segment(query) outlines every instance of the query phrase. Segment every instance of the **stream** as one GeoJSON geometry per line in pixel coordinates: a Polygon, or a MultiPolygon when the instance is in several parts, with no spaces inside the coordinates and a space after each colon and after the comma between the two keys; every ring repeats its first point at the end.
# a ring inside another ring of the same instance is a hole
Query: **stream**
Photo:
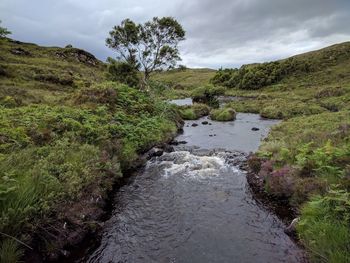
{"type": "Polygon", "coordinates": [[[304,262],[304,252],[284,232],[285,225],[268,209],[253,197],[246,179],[246,173],[241,167],[248,152],[257,150],[261,141],[267,134],[270,127],[279,121],[261,119],[259,115],[239,113],[235,121],[222,123],[209,120],[205,117],[196,121],[185,121],[184,132],[175,139],[184,142],[174,146],[175,150],[149,160],[145,167],[129,178],[126,184],[114,194],[114,208],[110,219],[105,223],[101,241],[97,249],[85,258],[84,262],[97,263],[124,262],[137,263],[162,262],[160,263],[247,262],[271,263],[276,262],[304,262]]]}

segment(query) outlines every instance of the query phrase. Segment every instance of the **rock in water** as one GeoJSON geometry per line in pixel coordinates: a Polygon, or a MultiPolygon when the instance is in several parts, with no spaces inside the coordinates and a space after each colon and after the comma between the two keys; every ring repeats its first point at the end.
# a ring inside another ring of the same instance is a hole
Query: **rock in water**
{"type": "Polygon", "coordinates": [[[190,126],[195,127],[199,126],[197,125],[199,124],[194,123],[190,126]]]}
{"type": "Polygon", "coordinates": [[[163,149],[157,148],[153,148],[148,152],[147,157],[149,159],[153,157],[160,156],[164,153],[163,149]]]}
{"type": "Polygon", "coordinates": [[[254,127],[250,130],[255,131],[261,130],[259,129],[260,128],[254,127]]]}

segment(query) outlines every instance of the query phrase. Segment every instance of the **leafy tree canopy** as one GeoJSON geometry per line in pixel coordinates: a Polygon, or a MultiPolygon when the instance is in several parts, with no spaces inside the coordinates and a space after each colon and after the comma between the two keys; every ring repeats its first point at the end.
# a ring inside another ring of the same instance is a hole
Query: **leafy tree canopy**
{"type": "Polygon", "coordinates": [[[120,25],[114,27],[109,33],[110,36],[106,39],[107,46],[117,51],[117,59],[124,61],[134,66],[136,69],[144,71],[144,83],[146,83],[150,75],[153,71],[173,68],[181,59],[179,55],[178,44],[181,41],[185,39],[185,32],[182,26],[172,17],[165,17],[161,18],[155,17],[151,20],[143,24],[137,24],[129,19],[123,20],[120,25]]]}
{"type": "MultiPolygon", "coordinates": [[[[5,37],[10,34],[12,33],[6,28],[0,26],[0,37],[5,37]]],[[[0,21],[0,25],[2,23],[1,19],[0,21]]]]}

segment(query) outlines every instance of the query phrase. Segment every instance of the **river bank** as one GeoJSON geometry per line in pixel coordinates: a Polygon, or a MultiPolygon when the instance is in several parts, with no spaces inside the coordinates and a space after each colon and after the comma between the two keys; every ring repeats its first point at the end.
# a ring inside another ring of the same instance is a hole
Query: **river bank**
{"type": "MultiPolygon", "coordinates": [[[[113,261],[136,262],[165,262],[177,260],[184,262],[190,258],[192,262],[223,262],[238,256],[244,262],[250,262],[255,259],[265,258],[269,262],[283,262],[286,258],[291,262],[303,262],[304,258],[303,253],[284,232],[285,225],[259,201],[254,199],[247,182],[243,168],[247,152],[236,145],[244,147],[244,143],[237,143],[233,134],[231,142],[226,140],[226,147],[220,149],[216,147],[220,140],[221,131],[224,135],[228,130],[218,128],[216,136],[210,136],[212,132],[210,128],[221,123],[202,124],[203,120],[185,122],[184,131],[175,140],[181,143],[173,146],[175,151],[153,157],[147,162],[146,166],[128,179],[126,184],[117,191],[114,197],[115,203],[111,218],[107,220],[103,232],[101,242],[97,249],[84,257],[80,262],[108,262],[113,261]],[[206,133],[204,141],[192,141],[197,130],[198,135],[206,133]],[[199,126],[192,126],[197,121],[199,126]],[[184,137],[187,143],[183,144],[184,137]]],[[[261,120],[257,115],[243,114],[237,116],[237,123],[232,122],[231,130],[234,126],[249,125],[251,131],[244,130],[248,140],[260,141],[262,134],[267,134],[267,120],[261,120]],[[256,125],[261,134],[251,130],[256,125]]],[[[248,151],[255,149],[259,144],[251,143],[248,151]]]]}

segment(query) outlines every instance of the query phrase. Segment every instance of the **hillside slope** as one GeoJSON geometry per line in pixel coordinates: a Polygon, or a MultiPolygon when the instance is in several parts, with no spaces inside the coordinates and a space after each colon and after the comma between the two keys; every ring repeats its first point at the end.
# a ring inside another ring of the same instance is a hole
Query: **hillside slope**
{"type": "Polygon", "coordinates": [[[168,71],[162,72],[156,72],[152,74],[151,79],[153,81],[152,86],[157,87],[162,86],[160,91],[157,92],[164,98],[171,98],[186,97],[190,96],[192,90],[199,87],[204,86],[209,84],[210,80],[215,76],[216,70],[210,69],[184,69],[182,70],[176,69],[168,71]]]}
{"type": "Polygon", "coordinates": [[[347,42],[275,62],[243,66],[239,69],[220,70],[212,81],[217,85],[223,85],[228,88],[226,94],[240,96],[240,99],[226,105],[240,112],[249,112],[260,113],[263,117],[283,119],[281,123],[273,128],[256,154],[252,156],[249,162],[253,172],[250,176],[251,183],[274,200],[284,200],[293,207],[300,219],[296,229],[301,240],[310,253],[310,257],[313,262],[331,262],[338,263],[350,261],[350,204],[350,66],[350,42],[347,42]]]}
{"type": "Polygon", "coordinates": [[[236,88],[248,90],[260,89],[267,86],[279,84],[294,85],[303,85],[306,87],[310,85],[324,85],[336,83],[340,85],[350,83],[350,77],[349,69],[350,63],[350,42],[340,43],[323,49],[302,54],[285,59],[272,62],[244,65],[239,69],[230,69],[220,70],[211,81],[215,84],[222,85],[231,88],[236,88]]]}
{"type": "MultiPolygon", "coordinates": [[[[44,47],[29,43],[25,43],[5,38],[0,38],[0,101],[3,101],[5,96],[9,96],[14,97],[16,105],[25,105],[31,103],[57,103],[66,94],[73,93],[76,89],[89,86],[94,82],[102,81],[104,78],[104,65],[91,54],[83,50],[70,47],[65,48],[51,47],[44,47]]],[[[9,103],[9,97],[6,102],[9,103]]]]}
{"type": "Polygon", "coordinates": [[[56,260],[67,255],[66,251],[80,243],[85,236],[99,228],[99,221],[104,212],[105,202],[113,186],[123,175],[124,171],[134,166],[140,156],[152,147],[170,140],[176,133],[181,124],[181,120],[175,108],[146,93],[119,83],[105,81],[104,64],[86,51],[70,47],[66,48],[46,47],[0,38],[0,208],[0,262],[18,262],[23,259],[23,254],[27,262],[42,262],[36,258],[31,260],[32,251],[37,252],[44,261],[56,260]]]}

